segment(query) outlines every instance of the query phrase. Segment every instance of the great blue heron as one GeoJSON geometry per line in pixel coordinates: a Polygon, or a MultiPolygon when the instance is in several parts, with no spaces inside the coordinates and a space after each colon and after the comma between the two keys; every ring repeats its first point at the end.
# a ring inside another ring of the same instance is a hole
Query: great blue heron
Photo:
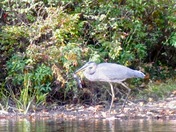
{"type": "Polygon", "coordinates": [[[131,89],[126,86],[123,82],[124,81],[129,78],[143,78],[146,76],[140,71],[131,69],[125,66],[113,63],[103,63],[97,64],[94,62],[88,62],[74,73],[77,74],[79,72],[83,71],[84,76],[89,80],[92,81],[98,81],[107,82],[109,83],[111,88],[112,98],[110,106],[109,111],[111,111],[111,107],[112,107],[115,96],[113,87],[112,83],[118,83],[120,84],[128,90],[127,96],[124,103],[126,102],[129,95],[131,91],[131,89]]]}

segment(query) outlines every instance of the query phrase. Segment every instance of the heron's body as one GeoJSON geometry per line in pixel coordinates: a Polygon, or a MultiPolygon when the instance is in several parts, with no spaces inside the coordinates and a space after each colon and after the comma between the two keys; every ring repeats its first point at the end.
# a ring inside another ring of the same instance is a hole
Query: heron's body
{"type": "Polygon", "coordinates": [[[122,65],[117,64],[113,63],[103,63],[97,64],[93,62],[89,62],[87,63],[75,72],[76,73],[83,71],[84,75],[88,80],[93,81],[97,81],[108,82],[110,84],[112,93],[112,99],[110,107],[110,111],[115,97],[114,92],[114,90],[112,85],[113,81],[115,83],[119,83],[125,87],[128,91],[126,99],[127,101],[128,95],[129,95],[131,90],[124,84],[123,85],[123,81],[124,81],[129,78],[143,78],[146,76],[140,71],[134,70],[122,65]]]}
{"type": "Polygon", "coordinates": [[[122,65],[117,64],[113,63],[102,63],[98,64],[92,64],[95,65],[92,69],[87,69],[83,72],[85,77],[89,80],[92,81],[97,81],[110,82],[114,82],[119,83],[129,78],[133,78],[137,77],[144,78],[144,74],[142,72],[135,70],[133,70],[129,68],[122,65]]]}

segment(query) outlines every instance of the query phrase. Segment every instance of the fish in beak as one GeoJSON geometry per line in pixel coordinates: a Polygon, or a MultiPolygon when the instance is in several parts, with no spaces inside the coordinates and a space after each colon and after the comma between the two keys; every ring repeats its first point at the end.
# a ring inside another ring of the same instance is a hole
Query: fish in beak
{"type": "Polygon", "coordinates": [[[73,76],[76,81],[79,88],[82,88],[81,80],[80,79],[77,75],[78,74],[73,74],[73,76]]]}
{"type": "Polygon", "coordinates": [[[77,83],[79,88],[82,88],[81,82],[80,78],[76,75],[79,73],[84,71],[87,67],[88,65],[89,67],[90,62],[87,63],[77,70],[75,72],[73,75],[73,76],[77,83]]]}

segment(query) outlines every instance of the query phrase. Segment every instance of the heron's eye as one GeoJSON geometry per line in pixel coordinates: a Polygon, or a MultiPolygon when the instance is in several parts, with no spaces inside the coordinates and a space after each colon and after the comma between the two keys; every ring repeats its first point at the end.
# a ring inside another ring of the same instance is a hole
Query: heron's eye
{"type": "Polygon", "coordinates": [[[89,69],[92,69],[92,67],[89,67],[89,69]]]}

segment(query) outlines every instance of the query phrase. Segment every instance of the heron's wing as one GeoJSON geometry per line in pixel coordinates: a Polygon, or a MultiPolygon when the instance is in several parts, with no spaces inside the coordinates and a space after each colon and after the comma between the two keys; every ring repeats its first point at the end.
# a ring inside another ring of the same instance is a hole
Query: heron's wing
{"type": "Polygon", "coordinates": [[[98,65],[96,69],[96,73],[95,71],[96,76],[99,80],[100,81],[118,82],[120,82],[126,80],[126,79],[131,77],[131,74],[130,76],[129,72],[133,72],[133,70],[129,68],[122,65],[111,63],[102,63],[98,65]]]}

